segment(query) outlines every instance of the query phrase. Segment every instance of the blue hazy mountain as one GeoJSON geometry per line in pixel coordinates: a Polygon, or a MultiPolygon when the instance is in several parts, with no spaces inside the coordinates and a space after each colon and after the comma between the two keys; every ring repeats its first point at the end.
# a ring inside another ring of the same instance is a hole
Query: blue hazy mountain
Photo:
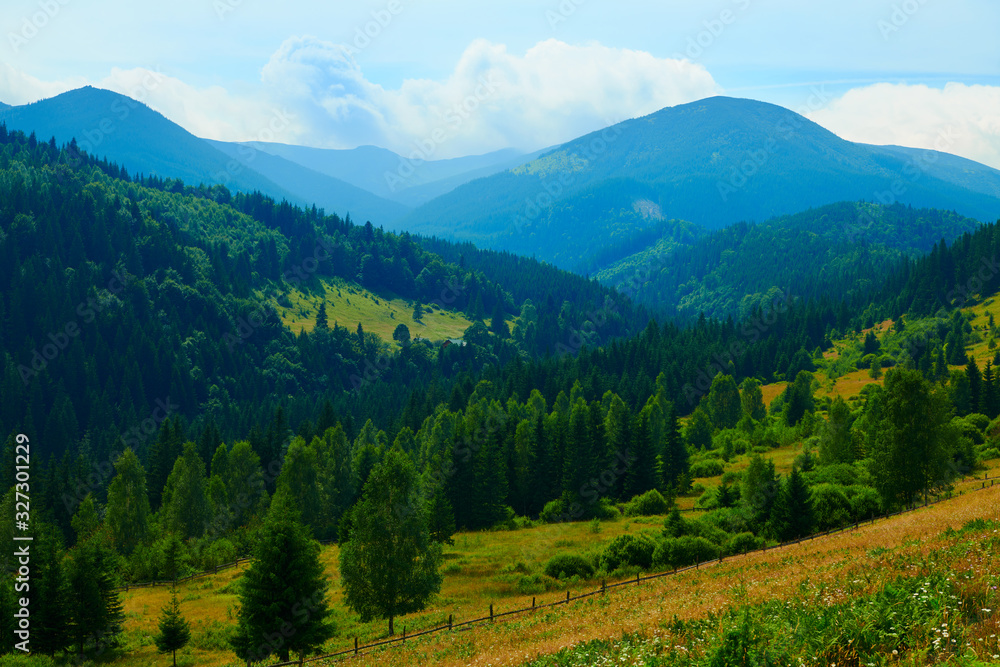
{"type": "Polygon", "coordinates": [[[247,162],[244,155],[235,151],[222,151],[215,145],[192,134],[142,103],[114,92],[86,87],[31,104],[0,110],[0,120],[10,128],[34,133],[42,141],[54,136],[60,144],[76,139],[80,148],[93,155],[110,159],[126,167],[129,172],[181,179],[188,184],[225,184],[232,190],[257,191],[304,206],[317,205],[342,215],[350,213],[354,220],[370,220],[376,224],[388,224],[409,210],[404,206],[381,198],[354,186],[261,152],[247,162]]]}
{"type": "Polygon", "coordinates": [[[261,150],[286,159],[318,172],[344,181],[384,198],[393,200],[412,207],[425,203],[469,181],[519,166],[537,157],[542,151],[526,154],[514,149],[505,149],[485,154],[446,159],[421,159],[421,154],[433,158],[432,147],[405,157],[387,149],[373,146],[363,146],[352,149],[324,149],[276,143],[258,143],[254,145],[261,150]]]}
{"type": "Polygon", "coordinates": [[[761,221],[840,201],[875,201],[889,206],[896,200],[914,206],[951,210],[982,221],[1000,218],[1000,172],[973,161],[933,151],[852,143],[785,108],[751,100],[716,97],[665,109],[573,140],[519,167],[470,182],[412,211],[398,226],[412,232],[474,242],[482,246],[535,256],[569,269],[586,263],[595,250],[626,239],[664,220],[686,220],[711,230],[741,221],[761,221]]]}
{"type": "Polygon", "coordinates": [[[343,215],[349,212],[354,220],[361,221],[370,220],[377,225],[389,225],[410,211],[412,207],[382,198],[364,189],[265,151],[260,143],[237,143],[206,140],[211,146],[230,157],[237,160],[248,169],[252,169],[303,200],[330,211],[335,211],[343,215]]]}

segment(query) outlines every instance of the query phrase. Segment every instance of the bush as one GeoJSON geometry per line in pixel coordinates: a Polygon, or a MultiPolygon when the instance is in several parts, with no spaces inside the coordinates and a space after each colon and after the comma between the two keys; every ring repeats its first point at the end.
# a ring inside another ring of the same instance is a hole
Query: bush
{"type": "Polygon", "coordinates": [[[724,469],[724,465],[722,461],[714,459],[700,461],[690,465],[690,476],[693,478],[705,478],[718,476],[723,474],[724,469]]]}
{"type": "Polygon", "coordinates": [[[851,506],[851,512],[855,521],[863,520],[871,518],[877,515],[881,512],[881,499],[877,491],[873,488],[869,486],[851,486],[847,490],[851,506]]]}
{"type": "Polygon", "coordinates": [[[600,557],[600,568],[609,573],[626,566],[633,566],[648,570],[653,565],[653,554],[657,545],[652,539],[645,535],[626,534],[618,536],[605,548],[600,557]]]}
{"type": "Polygon", "coordinates": [[[663,497],[658,490],[654,489],[635,497],[626,504],[624,514],[628,517],[661,515],[665,514],[670,510],[667,502],[663,497]]]}
{"type": "Polygon", "coordinates": [[[223,564],[230,563],[236,560],[238,556],[236,548],[228,539],[222,538],[213,542],[202,550],[200,557],[200,565],[202,569],[207,570],[223,564]]]}
{"type": "Polygon", "coordinates": [[[590,562],[580,555],[574,554],[558,554],[550,559],[546,565],[544,574],[555,579],[565,579],[575,576],[585,579],[593,578],[594,569],[590,562]]]}
{"type": "Polygon", "coordinates": [[[853,514],[851,503],[843,487],[839,485],[825,483],[812,486],[813,505],[817,528],[822,531],[843,526],[852,521],[853,514]]]}
{"type": "Polygon", "coordinates": [[[657,545],[653,555],[653,562],[659,568],[678,568],[719,558],[719,548],[703,537],[683,536],[678,538],[665,538],[657,545]]]}
{"type": "Polygon", "coordinates": [[[978,453],[978,457],[980,461],[984,461],[989,460],[1000,458],[1000,450],[996,447],[987,447],[981,449],[978,453]]]}
{"type": "Polygon", "coordinates": [[[519,594],[525,595],[542,593],[559,588],[559,582],[555,579],[546,575],[537,574],[521,576],[516,585],[516,589],[519,594]]]}
{"type": "Polygon", "coordinates": [[[838,463],[819,467],[808,473],[805,478],[812,484],[832,484],[846,486],[867,483],[869,475],[855,465],[844,463],[838,463]]]}
{"type": "Polygon", "coordinates": [[[717,508],[718,504],[717,499],[717,491],[714,489],[707,490],[696,500],[695,507],[710,510],[717,508]]]}
{"type": "Polygon", "coordinates": [[[733,555],[747,553],[763,548],[766,543],[764,539],[755,535],[751,532],[741,532],[731,537],[725,545],[725,550],[727,554],[733,555]]]}
{"type": "Polygon", "coordinates": [[[546,523],[553,523],[566,520],[563,501],[560,498],[547,502],[539,516],[540,520],[546,523]]]}

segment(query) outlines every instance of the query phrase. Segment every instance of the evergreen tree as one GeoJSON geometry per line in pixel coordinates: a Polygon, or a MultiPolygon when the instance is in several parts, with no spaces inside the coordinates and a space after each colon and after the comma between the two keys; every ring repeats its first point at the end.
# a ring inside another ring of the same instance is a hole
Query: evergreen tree
{"type": "Polygon", "coordinates": [[[428,517],[428,526],[431,539],[439,543],[452,545],[454,541],[452,537],[456,529],[453,507],[447,497],[443,485],[437,485],[429,501],[427,513],[428,517]]]}
{"type": "Polygon", "coordinates": [[[809,372],[801,371],[796,376],[794,382],[785,389],[785,420],[788,425],[793,426],[797,424],[807,412],[813,411],[814,405],[812,386],[813,377],[809,372]]]}
{"type": "Polygon", "coordinates": [[[968,379],[969,385],[971,408],[973,411],[980,412],[983,406],[982,399],[982,376],[978,368],[975,358],[970,356],[965,372],[968,379]]]}
{"type": "Polygon", "coordinates": [[[44,526],[39,528],[39,537],[35,544],[33,565],[34,569],[30,609],[31,615],[31,646],[33,650],[50,656],[66,648],[70,642],[70,593],[66,576],[58,531],[48,526],[44,526]]]}
{"type": "Polygon", "coordinates": [[[762,458],[759,454],[755,454],[751,459],[742,479],[741,501],[750,513],[752,522],[758,526],[764,526],[770,517],[772,507],[780,487],[777,479],[773,460],[762,458]]]}
{"type": "Polygon", "coordinates": [[[393,333],[393,339],[405,347],[410,344],[411,338],[409,329],[404,323],[398,324],[393,333]]]}
{"type": "Polygon", "coordinates": [[[153,637],[159,653],[171,653],[174,667],[176,667],[176,651],[186,646],[190,639],[190,627],[187,621],[181,614],[176,589],[172,589],[170,603],[163,607],[158,624],[159,633],[153,637]]]}
{"type": "Polygon", "coordinates": [[[101,529],[69,551],[68,558],[69,602],[68,609],[71,618],[70,638],[81,656],[84,652],[88,641],[93,640],[96,646],[115,645],[123,628],[124,614],[116,588],[115,574],[120,568],[117,555],[110,544],[110,538],[101,529]]]}
{"type": "Polygon", "coordinates": [[[980,412],[988,416],[991,420],[997,417],[1000,412],[1000,403],[997,382],[991,360],[987,360],[982,376],[980,402],[980,412]]]}
{"type": "Polygon", "coordinates": [[[412,314],[412,319],[416,322],[422,322],[424,311],[422,304],[418,301],[419,302],[415,302],[412,314]]]}
{"type": "Polygon", "coordinates": [[[299,512],[301,521],[315,536],[324,530],[324,521],[320,487],[318,478],[319,460],[315,446],[306,444],[301,438],[297,437],[290,444],[277,484],[277,492],[286,491],[299,512]]]}
{"type": "Polygon", "coordinates": [[[490,325],[490,331],[503,340],[510,338],[510,332],[505,318],[505,314],[501,304],[498,302],[493,312],[490,325]]]}
{"type": "Polygon", "coordinates": [[[769,522],[769,531],[774,537],[783,542],[804,537],[814,529],[815,521],[810,491],[804,477],[794,465],[788,477],[781,485],[773,506],[769,522]]]}
{"type": "Polygon", "coordinates": [[[326,306],[325,299],[320,305],[317,311],[315,326],[315,329],[320,330],[328,330],[328,324],[326,306]]]}
{"type": "Polygon", "coordinates": [[[105,519],[119,552],[130,554],[146,537],[150,512],[150,508],[146,490],[145,472],[134,452],[128,447],[115,462],[116,475],[109,485],[106,515],[105,519]]]}
{"type": "Polygon", "coordinates": [[[373,470],[364,488],[361,500],[351,511],[353,526],[348,541],[341,547],[340,566],[345,602],[366,622],[376,618],[386,618],[389,622],[389,635],[394,634],[394,617],[423,609],[432,595],[440,590],[442,578],[438,570],[441,559],[441,545],[431,539],[424,508],[419,501],[416,473],[412,463],[405,454],[391,449],[373,470]]]}
{"type": "Polygon", "coordinates": [[[292,652],[303,656],[318,652],[326,641],[333,636],[333,628],[328,620],[329,610],[326,596],[328,585],[320,559],[320,545],[309,538],[308,531],[299,521],[298,512],[290,495],[283,490],[275,495],[263,526],[258,532],[250,566],[243,577],[240,589],[240,605],[237,615],[237,630],[231,644],[238,657],[249,662],[263,660],[272,654],[287,662],[292,652]],[[289,632],[283,631],[288,625],[292,626],[289,632]]]}

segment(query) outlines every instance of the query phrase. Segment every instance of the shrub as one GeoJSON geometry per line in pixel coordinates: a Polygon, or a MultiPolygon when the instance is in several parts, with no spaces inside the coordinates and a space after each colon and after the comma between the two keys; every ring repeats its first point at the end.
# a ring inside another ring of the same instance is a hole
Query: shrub
{"type": "Polygon", "coordinates": [[[651,568],[653,561],[653,554],[656,548],[656,543],[646,535],[627,534],[618,536],[605,548],[600,557],[600,568],[609,573],[626,566],[636,566],[647,570],[651,568]]]}
{"type": "Polygon", "coordinates": [[[669,510],[667,502],[663,497],[658,490],[654,489],[635,497],[626,504],[624,514],[628,517],[661,515],[666,514],[669,510]]]}
{"type": "Polygon", "coordinates": [[[731,537],[725,545],[725,552],[731,555],[746,553],[763,548],[766,542],[764,538],[756,536],[751,532],[741,532],[731,537]]]}
{"type": "Polygon", "coordinates": [[[823,483],[812,486],[813,505],[817,528],[823,530],[840,527],[852,521],[852,510],[851,503],[843,487],[839,485],[823,483]]]}
{"type": "Polygon", "coordinates": [[[718,504],[717,499],[717,491],[714,489],[707,490],[696,500],[695,507],[709,510],[717,508],[718,504]]]}
{"type": "Polygon", "coordinates": [[[539,518],[546,523],[553,523],[565,520],[565,514],[563,501],[560,498],[547,502],[540,514],[539,518]]]}
{"type": "Polygon", "coordinates": [[[537,574],[521,576],[516,585],[516,589],[518,593],[524,595],[541,593],[559,588],[559,582],[555,579],[546,575],[537,574]]]}
{"type": "Polygon", "coordinates": [[[662,568],[678,568],[719,558],[719,548],[703,537],[683,536],[678,538],[665,538],[656,546],[653,556],[653,561],[656,566],[662,568]]]}
{"type": "Polygon", "coordinates": [[[851,507],[851,513],[855,521],[871,518],[875,516],[881,512],[881,500],[877,491],[873,488],[869,486],[851,486],[847,490],[851,507]]]}
{"type": "Polygon", "coordinates": [[[236,548],[227,538],[221,538],[213,542],[202,551],[200,561],[201,568],[206,570],[222,564],[230,563],[236,560],[238,555],[236,548]]]}
{"type": "Polygon", "coordinates": [[[705,478],[718,476],[723,474],[724,469],[724,465],[722,461],[714,459],[709,459],[693,463],[690,467],[690,474],[692,478],[705,478]]]}
{"type": "Polygon", "coordinates": [[[810,472],[806,476],[808,481],[812,484],[832,484],[846,486],[866,483],[868,475],[863,471],[854,465],[846,463],[838,463],[819,467],[810,472]]]}
{"type": "Polygon", "coordinates": [[[978,454],[979,460],[983,461],[995,459],[1000,458],[1000,450],[996,447],[987,447],[980,450],[978,454]]]}
{"type": "Polygon", "coordinates": [[[558,554],[550,559],[547,564],[544,571],[546,575],[555,579],[565,579],[573,576],[577,576],[583,579],[588,579],[592,577],[594,573],[594,569],[590,562],[581,556],[576,554],[558,554]]]}

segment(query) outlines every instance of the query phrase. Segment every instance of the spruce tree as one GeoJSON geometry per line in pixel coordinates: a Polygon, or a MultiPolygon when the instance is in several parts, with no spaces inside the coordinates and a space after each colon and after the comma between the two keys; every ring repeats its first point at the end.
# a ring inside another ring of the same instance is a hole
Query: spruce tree
{"type": "Polygon", "coordinates": [[[328,324],[325,300],[318,308],[315,326],[315,330],[328,330],[328,324]]]}
{"type": "Polygon", "coordinates": [[[69,591],[58,530],[48,526],[40,527],[35,549],[33,593],[30,606],[32,630],[31,646],[33,650],[50,656],[66,648],[70,641],[69,591]]]}
{"type": "Polygon", "coordinates": [[[258,533],[250,566],[243,578],[240,588],[240,605],[237,615],[237,631],[230,644],[240,658],[249,662],[265,660],[271,654],[286,662],[292,652],[303,656],[318,652],[335,630],[328,619],[329,611],[327,597],[328,583],[320,559],[320,545],[309,537],[309,531],[299,522],[299,513],[289,493],[282,489],[274,497],[263,526],[258,533]]]}
{"type": "Polygon", "coordinates": [[[172,589],[170,603],[163,607],[158,625],[159,633],[153,637],[159,653],[171,653],[174,667],[176,667],[176,651],[186,646],[190,639],[190,628],[188,622],[181,614],[176,589],[172,589]]]}
{"type": "Polygon", "coordinates": [[[440,590],[442,577],[438,570],[441,559],[441,545],[431,539],[424,508],[419,500],[416,473],[412,463],[402,451],[390,450],[385,457],[372,471],[364,487],[361,500],[351,511],[353,525],[348,541],[341,547],[340,568],[346,604],[366,622],[378,617],[389,620],[389,635],[394,634],[394,617],[423,609],[431,597],[440,590]]]}

